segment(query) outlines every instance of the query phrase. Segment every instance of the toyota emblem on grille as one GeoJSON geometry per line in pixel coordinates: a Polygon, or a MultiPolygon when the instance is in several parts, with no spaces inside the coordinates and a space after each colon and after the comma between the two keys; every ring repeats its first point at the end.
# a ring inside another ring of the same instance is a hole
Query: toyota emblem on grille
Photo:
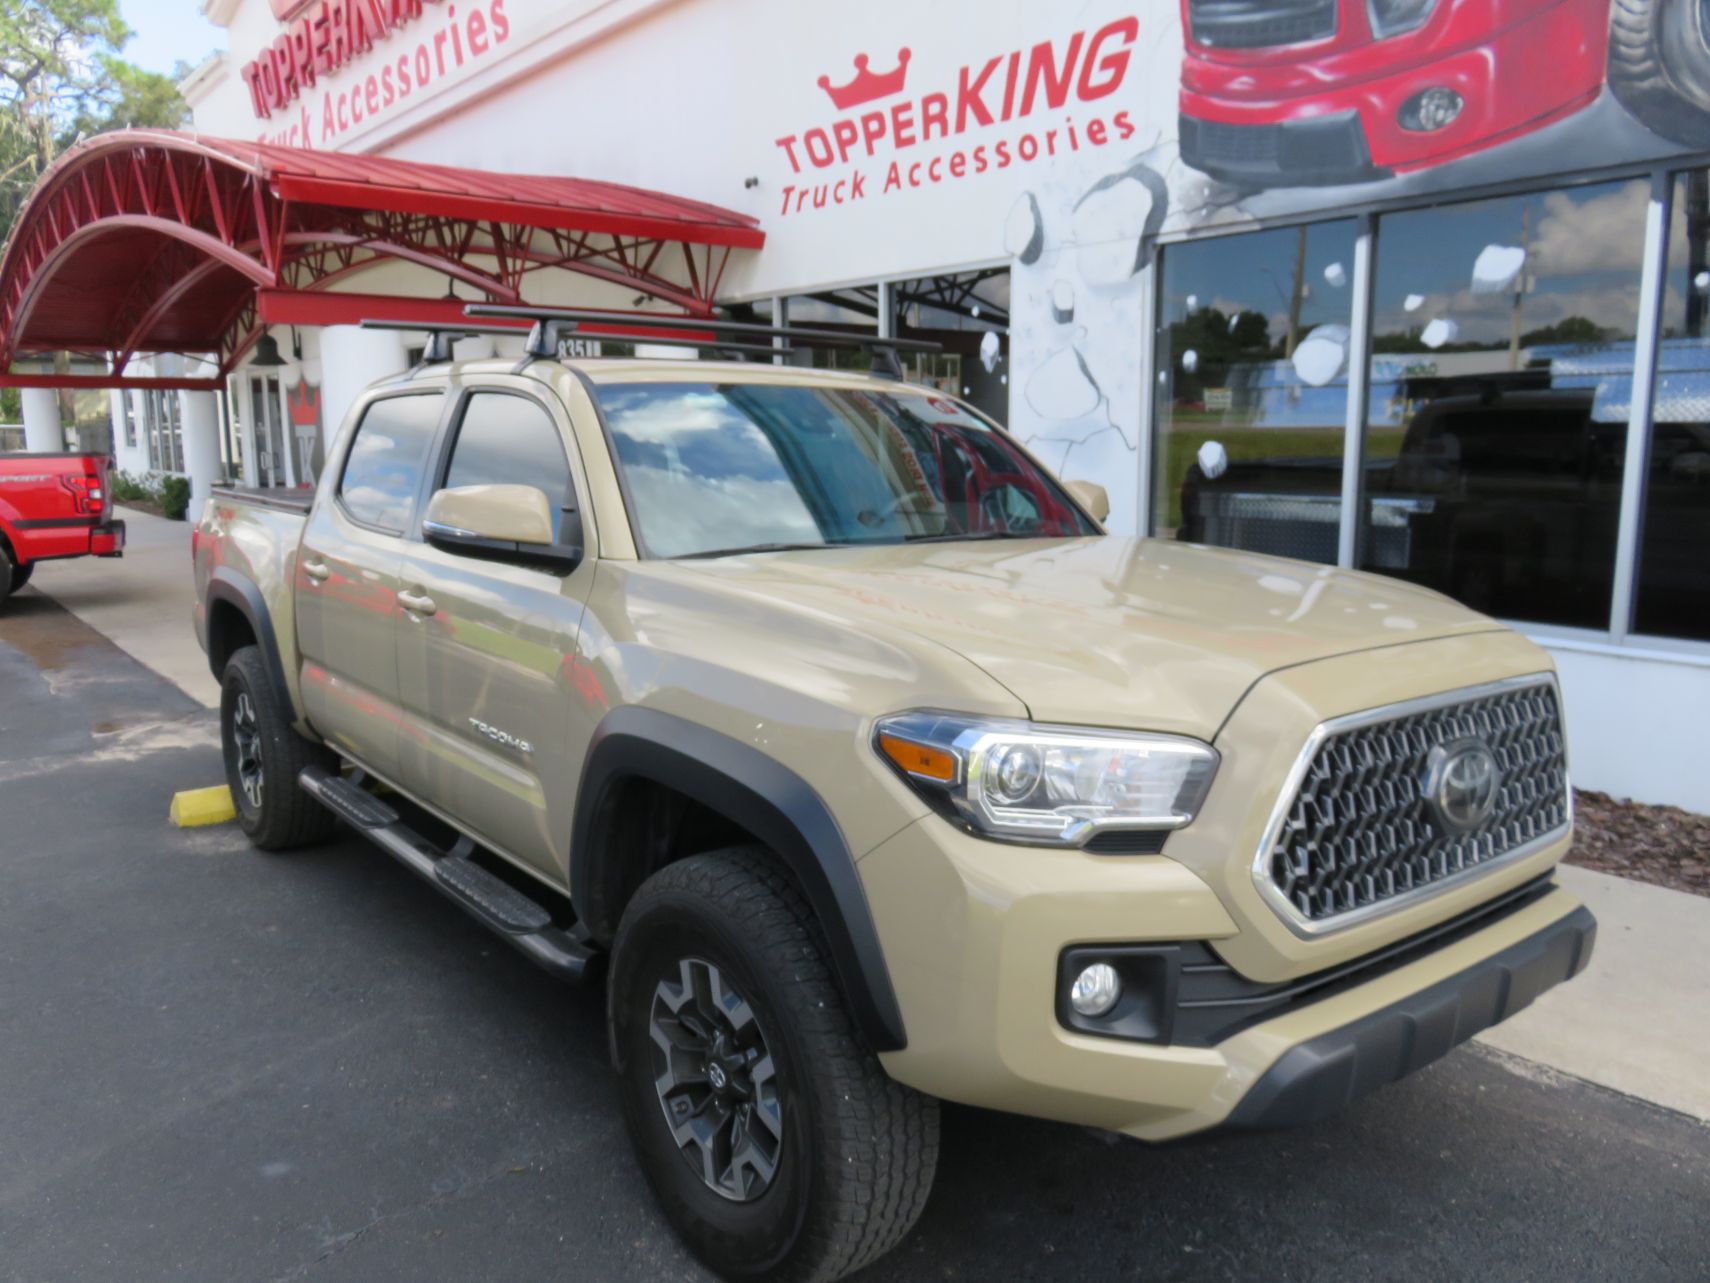
{"type": "Polygon", "coordinates": [[[1490,817],[1497,801],[1501,773],[1492,749],[1481,739],[1463,739],[1436,746],[1430,751],[1423,788],[1424,798],[1444,828],[1454,832],[1465,832],[1475,829],[1490,817]]]}

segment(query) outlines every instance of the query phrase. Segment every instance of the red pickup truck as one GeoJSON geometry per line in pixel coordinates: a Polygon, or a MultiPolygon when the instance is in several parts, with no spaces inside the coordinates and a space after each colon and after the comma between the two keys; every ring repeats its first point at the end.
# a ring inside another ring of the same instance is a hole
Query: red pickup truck
{"type": "Polygon", "coordinates": [[[1357,183],[1425,169],[1538,130],[1592,104],[1607,86],[1621,105],[1656,135],[1694,149],[1710,146],[1710,5],[1690,0],[1181,0],[1185,51],[1181,74],[1179,145],[1185,163],[1233,186],[1251,188],[1357,183]]]}
{"type": "Polygon", "coordinates": [[[125,542],[125,522],[113,520],[108,475],[110,461],[106,456],[53,453],[0,453],[0,604],[28,581],[37,562],[90,555],[121,557],[125,542]]]}

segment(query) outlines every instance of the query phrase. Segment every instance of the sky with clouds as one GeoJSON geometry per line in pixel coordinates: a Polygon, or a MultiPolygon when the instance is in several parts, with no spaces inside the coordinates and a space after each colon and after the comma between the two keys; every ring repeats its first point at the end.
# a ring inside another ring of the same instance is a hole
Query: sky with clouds
{"type": "Polygon", "coordinates": [[[196,66],[210,53],[225,46],[225,33],[202,16],[200,0],[119,0],[120,11],[125,22],[135,33],[122,52],[126,59],[149,70],[168,74],[179,60],[196,66]]]}

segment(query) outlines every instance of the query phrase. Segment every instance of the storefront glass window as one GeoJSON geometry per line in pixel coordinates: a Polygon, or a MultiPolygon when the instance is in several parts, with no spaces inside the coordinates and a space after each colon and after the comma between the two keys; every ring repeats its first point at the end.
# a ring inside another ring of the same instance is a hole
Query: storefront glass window
{"type": "Polygon", "coordinates": [[[898,338],[927,340],[942,345],[941,353],[901,354],[908,379],[964,398],[998,423],[1008,423],[1008,382],[1010,275],[1005,267],[895,281],[889,288],[893,318],[892,334],[898,338]]]}
{"type": "MultiPolygon", "coordinates": [[[[871,335],[878,333],[878,286],[874,284],[812,294],[789,296],[785,301],[785,325],[871,335]]],[[[864,348],[814,347],[799,340],[791,340],[792,360],[795,364],[819,368],[867,371],[871,369],[871,352],[864,348]]]]}
{"type": "Polygon", "coordinates": [[[1158,340],[1156,345],[1158,446],[1154,469],[1154,526],[1159,535],[1332,563],[1337,555],[1356,226],[1353,219],[1170,245],[1163,252],[1158,340]]]}
{"type": "Polygon", "coordinates": [[[1606,629],[1609,621],[1648,183],[1637,179],[1393,214],[1380,219],[1374,300],[1362,565],[1441,590],[1479,610],[1517,620],[1606,629]]]}
{"type": "Polygon", "coordinates": [[[179,473],[183,472],[182,441],[182,429],[179,411],[179,399],[176,392],[150,388],[144,395],[144,415],[151,471],[179,473]]]}
{"type": "Polygon", "coordinates": [[[1675,177],[1661,335],[1643,513],[1633,630],[1645,634],[1710,641],[1710,434],[1710,171],[1699,169],[1675,177]]]}

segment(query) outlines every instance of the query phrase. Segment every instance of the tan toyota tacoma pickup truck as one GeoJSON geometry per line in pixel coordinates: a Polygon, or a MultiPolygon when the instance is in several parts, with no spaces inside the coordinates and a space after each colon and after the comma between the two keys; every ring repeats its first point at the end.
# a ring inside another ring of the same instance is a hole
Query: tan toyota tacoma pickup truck
{"type": "Polygon", "coordinates": [[[926,1202],[938,1155],[940,1099],[1168,1140],[1210,1128],[1310,1123],[1437,1058],[1587,964],[1596,924],[1551,873],[1570,845],[1571,808],[1559,691],[1548,655],[1514,632],[1435,593],[1385,578],[1263,556],[1102,533],[1102,490],[1056,480],[1002,430],[956,399],[890,378],[730,360],[561,359],[537,341],[535,359],[429,364],[366,391],[335,439],[313,502],[218,490],[195,531],[196,625],[219,680],[225,765],[244,831],[268,851],[326,838],[338,816],[552,972],[606,981],[611,1049],[638,1158],[672,1226],[728,1278],[835,1279],[901,1241],[926,1202]]]}

